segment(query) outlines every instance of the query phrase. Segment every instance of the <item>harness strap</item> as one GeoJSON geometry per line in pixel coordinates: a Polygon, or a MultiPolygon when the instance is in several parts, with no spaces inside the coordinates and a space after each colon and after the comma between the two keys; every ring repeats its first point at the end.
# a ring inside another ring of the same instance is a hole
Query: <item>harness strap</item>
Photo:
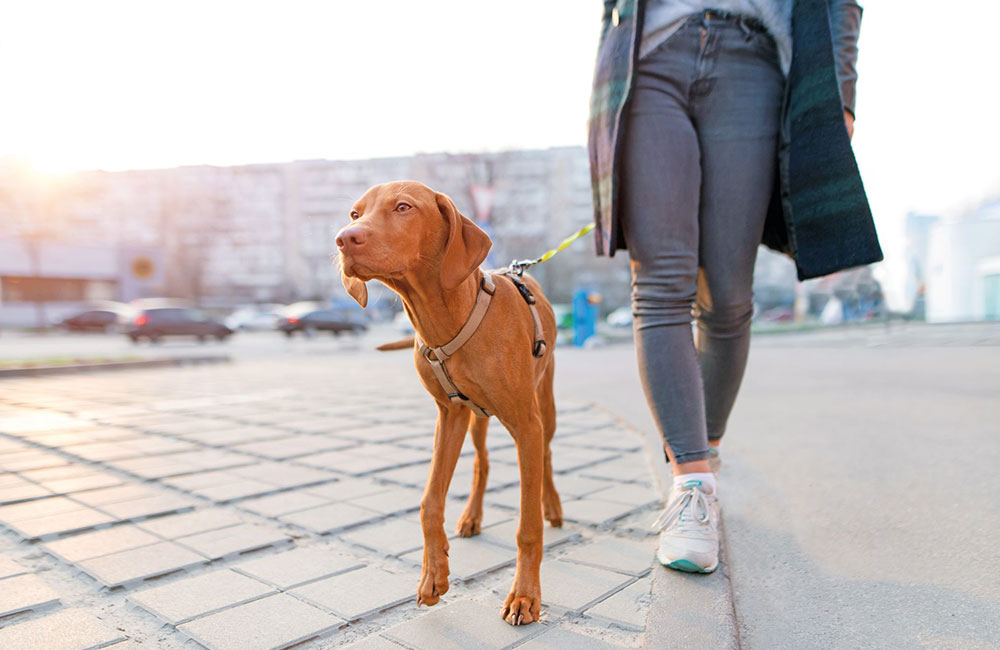
{"type": "Polygon", "coordinates": [[[536,301],[533,294],[524,282],[517,277],[514,272],[509,271],[504,274],[512,280],[522,297],[528,305],[534,322],[534,338],[532,352],[534,357],[539,358],[543,356],[547,346],[546,342],[543,338],[544,334],[541,321],[536,306],[536,301]]]}
{"type": "Polygon", "coordinates": [[[416,337],[420,353],[429,364],[434,374],[452,402],[467,405],[478,417],[490,417],[490,413],[473,402],[458,389],[443,363],[457,352],[474,334],[484,318],[495,291],[495,286],[489,273],[484,273],[475,305],[469,318],[455,337],[447,343],[439,347],[429,347],[416,337]]]}
{"type": "MultiPolygon", "coordinates": [[[[491,417],[491,413],[473,402],[459,390],[448,372],[444,362],[456,353],[474,334],[484,318],[496,289],[495,285],[489,273],[484,273],[476,302],[468,319],[459,332],[451,341],[439,347],[430,347],[423,343],[417,335],[416,339],[421,356],[428,362],[435,376],[447,394],[450,401],[467,406],[479,417],[491,417]]],[[[535,297],[526,284],[511,271],[503,274],[510,278],[529,307],[534,323],[534,338],[532,350],[533,357],[543,357],[547,347],[540,317],[537,310],[535,297]]]]}

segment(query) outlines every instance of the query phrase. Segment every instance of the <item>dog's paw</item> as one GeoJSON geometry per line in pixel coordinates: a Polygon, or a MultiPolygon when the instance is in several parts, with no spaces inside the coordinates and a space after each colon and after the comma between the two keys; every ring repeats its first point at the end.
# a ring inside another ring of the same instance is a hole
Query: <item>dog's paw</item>
{"type": "Polygon", "coordinates": [[[517,595],[514,590],[507,596],[501,613],[501,617],[510,624],[516,626],[531,623],[539,619],[541,602],[539,593],[533,596],[525,595],[517,595]]]}
{"type": "Polygon", "coordinates": [[[482,517],[481,513],[477,515],[463,513],[458,521],[456,533],[461,537],[469,537],[477,535],[481,532],[481,525],[482,517]]]}
{"type": "Polygon", "coordinates": [[[449,589],[448,575],[449,571],[447,560],[441,560],[432,567],[425,561],[421,573],[417,597],[417,603],[418,607],[422,605],[434,606],[449,589]]]}

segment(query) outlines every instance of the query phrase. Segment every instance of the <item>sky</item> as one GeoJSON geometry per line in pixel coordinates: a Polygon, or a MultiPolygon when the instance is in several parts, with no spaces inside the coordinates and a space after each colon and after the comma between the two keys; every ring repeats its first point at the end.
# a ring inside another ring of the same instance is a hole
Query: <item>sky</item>
{"type": "MultiPolygon", "coordinates": [[[[0,159],[22,160],[44,174],[86,169],[123,170],[197,164],[224,165],[304,159],[354,159],[439,151],[487,151],[585,144],[588,101],[602,4],[599,0],[549,0],[521,3],[460,0],[192,1],[34,1],[4,3],[0,11],[0,159]]],[[[887,258],[878,273],[894,292],[905,268],[903,224],[907,211],[950,215],[1000,192],[1000,35],[1000,3],[990,0],[867,0],[861,34],[855,148],[887,258]]]]}

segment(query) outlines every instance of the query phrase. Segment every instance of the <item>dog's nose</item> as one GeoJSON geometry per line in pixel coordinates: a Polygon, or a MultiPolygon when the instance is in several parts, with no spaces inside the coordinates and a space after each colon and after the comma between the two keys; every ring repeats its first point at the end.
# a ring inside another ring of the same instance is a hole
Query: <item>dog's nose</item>
{"type": "Polygon", "coordinates": [[[357,226],[346,226],[337,233],[336,240],[336,244],[339,249],[344,249],[360,247],[366,242],[366,235],[364,230],[357,226]]]}

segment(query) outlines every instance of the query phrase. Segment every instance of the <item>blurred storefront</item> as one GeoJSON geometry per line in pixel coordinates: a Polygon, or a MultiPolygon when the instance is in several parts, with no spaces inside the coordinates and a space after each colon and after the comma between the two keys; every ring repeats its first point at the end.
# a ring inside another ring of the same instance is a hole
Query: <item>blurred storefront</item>
{"type": "Polygon", "coordinates": [[[0,239],[0,327],[38,327],[50,325],[81,309],[108,302],[125,302],[137,298],[162,295],[164,288],[164,264],[161,252],[150,248],[88,246],[32,239],[0,239]]]}

